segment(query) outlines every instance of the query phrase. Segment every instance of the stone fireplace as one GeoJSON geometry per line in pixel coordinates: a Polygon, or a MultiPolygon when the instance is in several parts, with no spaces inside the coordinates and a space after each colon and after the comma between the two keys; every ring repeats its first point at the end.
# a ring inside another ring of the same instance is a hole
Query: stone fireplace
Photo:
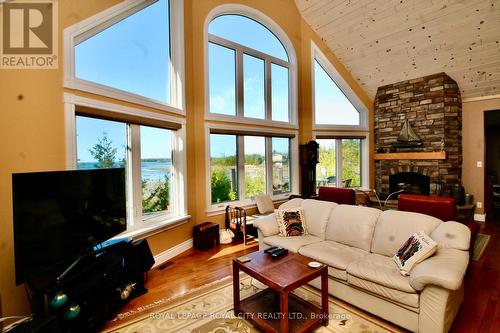
{"type": "Polygon", "coordinates": [[[377,193],[388,194],[403,189],[408,193],[439,195],[449,195],[452,185],[461,183],[462,152],[461,131],[461,100],[459,88],[455,81],[443,72],[425,77],[400,82],[378,88],[375,100],[374,138],[376,151],[375,158],[375,181],[377,193]],[[403,130],[409,131],[419,138],[418,144],[401,142],[403,130]]]}

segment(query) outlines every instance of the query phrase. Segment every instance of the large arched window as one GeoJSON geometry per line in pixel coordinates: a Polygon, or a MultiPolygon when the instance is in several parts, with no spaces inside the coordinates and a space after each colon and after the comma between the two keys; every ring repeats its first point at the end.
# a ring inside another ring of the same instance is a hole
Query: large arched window
{"type": "Polygon", "coordinates": [[[290,192],[298,190],[297,177],[298,164],[297,160],[298,144],[297,140],[296,87],[295,54],[290,41],[276,23],[255,10],[241,5],[224,5],[215,9],[207,19],[207,110],[206,115],[207,143],[207,204],[209,211],[221,211],[229,202],[243,206],[252,205],[256,196],[266,194],[277,200],[286,198],[290,192]]]}
{"type": "Polygon", "coordinates": [[[289,54],[279,39],[270,30],[260,23],[248,17],[234,14],[224,14],[213,19],[208,26],[208,86],[209,114],[231,116],[242,118],[289,123],[293,121],[291,94],[292,84],[291,62],[289,54]]]}

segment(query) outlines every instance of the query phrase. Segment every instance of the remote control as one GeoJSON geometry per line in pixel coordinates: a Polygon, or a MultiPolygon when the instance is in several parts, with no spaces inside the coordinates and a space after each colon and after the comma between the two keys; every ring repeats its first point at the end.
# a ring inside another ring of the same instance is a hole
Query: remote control
{"type": "Polygon", "coordinates": [[[269,254],[274,251],[278,249],[278,247],[274,246],[269,248],[263,251],[266,253],[269,254]]]}

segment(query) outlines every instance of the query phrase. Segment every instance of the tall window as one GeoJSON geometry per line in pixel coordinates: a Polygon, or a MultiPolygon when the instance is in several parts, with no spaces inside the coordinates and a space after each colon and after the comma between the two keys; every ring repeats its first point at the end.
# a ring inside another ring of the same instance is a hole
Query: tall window
{"type": "Polygon", "coordinates": [[[210,155],[211,203],[215,204],[238,200],[243,201],[251,199],[257,195],[266,193],[274,195],[289,193],[291,188],[290,159],[290,138],[285,138],[211,133],[210,138],[210,155]]]}
{"type": "Polygon", "coordinates": [[[318,186],[353,187],[360,187],[362,184],[362,174],[361,155],[362,139],[354,138],[339,138],[335,139],[319,139],[315,140],[319,143],[319,162],[317,165],[317,177],[316,181],[318,186]]]}
{"type": "Polygon", "coordinates": [[[77,169],[88,169],[122,167],[126,167],[128,194],[128,203],[136,220],[158,220],[177,213],[173,210],[175,198],[172,192],[174,185],[174,178],[173,167],[175,163],[173,156],[173,138],[176,134],[175,130],[107,120],[85,116],[76,115],[76,137],[77,169]]]}
{"type": "Polygon", "coordinates": [[[258,22],[241,15],[223,15],[212,20],[209,26],[208,64],[209,68],[209,113],[227,115],[251,119],[257,119],[290,123],[291,116],[290,89],[291,85],[290,64],[287,52],[276,36],[269,30],[258,22]]]}

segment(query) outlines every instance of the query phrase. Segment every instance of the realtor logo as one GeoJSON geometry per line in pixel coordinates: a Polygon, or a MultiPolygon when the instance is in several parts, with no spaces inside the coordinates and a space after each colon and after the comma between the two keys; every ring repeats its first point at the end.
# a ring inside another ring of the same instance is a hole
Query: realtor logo
{"type": "Polygon", "coordinates": [[[11,69],[32,69],[57,68],[57,1],[45,0],[34,1],[24,0],[16,0],[5,2],[0,0],[2,37],[0,68],[11,69]]]}

